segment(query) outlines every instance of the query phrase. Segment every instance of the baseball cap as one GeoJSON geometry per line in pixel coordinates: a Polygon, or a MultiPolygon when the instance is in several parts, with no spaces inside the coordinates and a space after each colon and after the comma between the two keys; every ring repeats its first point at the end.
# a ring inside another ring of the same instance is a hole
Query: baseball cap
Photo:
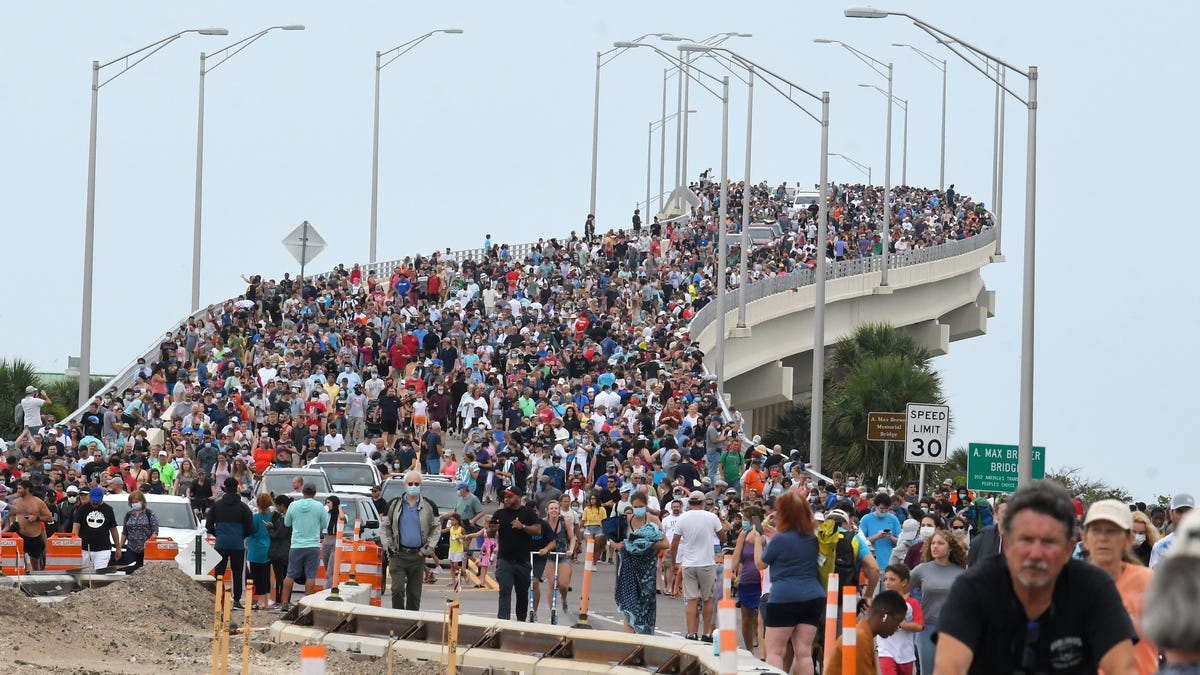
{"type": "Polygon", "coordinates": [[[699,503],[703,502],[705,498],[704,493],[698,490],[694,490],[689,494],[688,501],[691,502],[699,503]]]}
{"type": "Polygon", "coordinates": [[[462,482],[457,485],[457,489],[470,489],[470,484],[466,482],[462,482]]]}
{"type": "Polygon", "coordinates": [[[33,386],[28,386],[24,389],[26,394],[32,393],[36,393],[37,392],[37,388],[33,386]]]}
{"type": "Polygon", "coordinates": [[[92,487],[89,492],[89,497],[91,501],[96,502],[102,502],[104,497],[104,492],[102,488],[96,487],[92,487]]]}
{"type": "Polygon", "coordinates": [[[1132,515],[1128,506],[1119,500],[1107,499],[1096,502],[1089,508],[1084,522],[1085,526],[1097,521],[1108,521],[1127,531],[1132,529],[1132,515]]]}
{"type": "Polygon", "coordinates": [[[517,496],[521,496],[522,493],[512,488],[507,488],[502,492],[506,496],[513,495],[517,496]]]}
{"type": "Polygon", "coordinates": [[[65,492],[69,494],[76,493],[80,492],[78,486],[74,485],[70,485],[66,488],[65,492]]]}
{"type": "Polygon", "coordinates": [[[1170,506],[1172,511],[1185,508],[1195,508],[1195,499],[1191,494],[1185,493],[1178,493],[1172,498],[1170,506]]]}

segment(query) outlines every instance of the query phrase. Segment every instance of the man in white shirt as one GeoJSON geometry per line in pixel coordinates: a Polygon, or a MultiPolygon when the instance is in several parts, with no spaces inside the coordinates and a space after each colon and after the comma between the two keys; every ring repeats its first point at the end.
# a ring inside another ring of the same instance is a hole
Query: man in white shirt
{"type": "MultiPolygon", "coordinates": [[[[661,555],[659,559],[660,568],[658,578],[659,589],[666,595],[671,595],[673,591],[675,572],[675,558],[669,555],[661,555]]],[[[669,503],[669,510],[661,519],[665,541],[672,541],[674,536],[677,522],[682,512],[682,500],[676,496],[669,503]]]]}
{"type": "MultiPolygon", "coordinates": [[[[375,442],[373,442],[369,439],[365,439],[355,447],[355,451],[369,458],[378,449],[375,442]]],[[[376,441],[382,444],[382,437],[376,439],[376,441]]]]}
{"type": "Polygon", "coordinates": [[[697,630],[699,622],[696,613],[698,603],[703,602],[703,632],[698,638],[711,644],[713,616],[713,590],[716,579],[716,570],[713,537],[722,542],[725,537],[725,532],[719,517],[704,509],[704,493],[694,490],[688,497],[688,509],[676,521],[669,556],[682,565],[685,605],[686,639],[698,640],[697,630]]]}
{"type": "Polygon", "coordinates": [[[25,398],[21,400],[20,404],[24,416],[23,425],[31,436],[38,433],[43,426],[42,413],[42,407],[52,402],[45,392],[32,386],[27,386],[25,390],[25,398]]]}

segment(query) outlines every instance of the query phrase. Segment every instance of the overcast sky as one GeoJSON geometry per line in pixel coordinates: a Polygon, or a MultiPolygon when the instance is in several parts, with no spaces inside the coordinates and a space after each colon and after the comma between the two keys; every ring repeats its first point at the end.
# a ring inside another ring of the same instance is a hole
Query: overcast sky
{"type": "MultiPolygon", "coordinates": [[[[884,97],[857,84],[885,82],[839,46],[812,44],[814,37],[837,38],[895,66],[895,94],[910,101],[908,183],[937,187],[941,72],[892,42],[906,42],[949,59],[948,176],[960,193],[990,200],[993,86],[904,19],[844,19],[840,2],[349,2],[205,2],[75,3],[2,3],[0,21],[10,27],[0,45],[0,224],[5,238],[0,354],[25,358],[47,371],[61,371],[78,349],[91,67],[183,29],[224,25],[229,37],[186,36],[100,90],[93,371],[112,373],[188,311],[190,289],[198,56],[274,24],[304,23],[306,32],[273,32],[207,76],[203,304],[241,292],[241,273],[277,277],[298,267],[279,239],[307,218],[330,244],[309,269],[367,260],[374,54],[435,28],[462,27],[464,35],[437,35],[383,70],[380,178],[380,259],[480,244],[486,234],[513,243],[580,230],[588,207],[595,52],[647,32],[668,32],[696,39],[727,30],[754,34],[726,45],[812,90],[832,92],[831,149],[873,166],[875,183],[883,184],[884,97]]],[[[1194,158],[1198,155],[1193,28],[1200,18],[1196,3],[923,2],[878,6],[908,11],[1020,66],[1039,65],[1038,257],[1035,442],[1046,446],[1050,466],[1071,466],[1130,489],[1139,497],[1194,489],[1195,436],[1183,422],[1195,414],[1197,303],[1194,293],[1194,158]]],[[[1025,189],[1026,110],[1009,99],[1005,180],[1005,262],[983,270],[998,305],[987,335],[953,344],[951,354],[937,360],[956,422],[953,443],[1017,443],[1022,240],[1025,189]]],[[[647,124],[661,115],[663,61],[645,49],[622,54],[602,70],[598,220],[601,228],[623,225],[645,192],[647,124]]],[[[759,86],[755,103],[753,180],[817,182],[818,126],[777,95],[759,86]]],[[[721,108],[715,97],[693,88],[689,175],[719,164],[721,108]]],[[[739,180],[744,172],[745,88],[732,83],[729,170],[739,180]]],[[[895,115],[893,182],[900,182],[903,116],[895,115]]],[[[856,169],[834,157],[831,178],[859,181],[856,169]]],[[[674,128],[669,128],[667,184],[674,176],[674,128]]],[[[652,181],[657,192],[657,138],[652,181]]],[[[1024,79],[1008,80],[1023,95],[1024,79]]]]}

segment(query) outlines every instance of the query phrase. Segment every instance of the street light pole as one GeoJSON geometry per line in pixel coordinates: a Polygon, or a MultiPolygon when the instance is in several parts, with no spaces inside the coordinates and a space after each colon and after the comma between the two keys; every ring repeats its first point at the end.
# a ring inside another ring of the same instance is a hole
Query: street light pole
{"type": "MultiPolygon", "coordinates": [[[[880,292],[888,292],[888,269],[889,247],[891,239],[891,182],[892,128],[893,74],[893,66],[891,62],[886,63],[874,58],[842,41],[817,38],[813,42],[821,44],[836,44],[844,48],[869,67],[887,80],[887,96],[888,102],[886,120],[884,199],[883,210],[883,226],[881,234],[882,251],[881,260],[880,292]]],[[[824,245],[823,240],[820,245],[824,245]]]]}
{"type": "Polygon", "coordinates": [[[907,47],[920,56],[927,62],[940,70],[943,76],[942,81],[941,133],[940,151],[939,190],[944,192],[945,188],[946,129],[947,97],[947,78],[948,74],[947,61],[943,59],[939,59],[910,44],[904,43],[891,43],[896,47],[907,47]]]}
{"type": "Polygon", "coordinates": [[[724,396],[725,368],[726,312],[727,261],[726,254],[728,247],[727,203],[728,199],[728,136],[729,114],[729,79],[726,75],[722,80],[722,133],[720,201],[718,219],[718,251],[716,269],[718,271],[717,314],[716,372],[719,396],[724,396]]]}
{"type": "Polygon", "coordinates": [[[747,116],[745,159],[745,175],[743,191],[743,200],[739,270],[737,328],[742,329],[747,328],[746,319],[748,260],[750,242],[748,230],[751,218],[751,177],[752,131],[754,91],[754,67],[748,67],[747,116]]]}
{"type": "Polygon", "coordinates": [[[868,180],[866,184],[870,185],[872,181],[872,167],[859,162],[850,157],[840,153],[830,153],[830,156],[840,157],[866,175],[868,180]]]}
{"type": "Polygon", "coordinates": [[[237,53],[273,30],[304,30],[304,25],[292,24],[288,25],[270,27],[232,44],[225,48],[211,54],[200,53],[200,63],[197,128],[196,174],[195,179],[193,248],[191,302],[191,313],[198,311],[200,302],[200,280],[202,233],[203,175],[205,92],[206,74],[215,69],[237,53]],[[207,59],[211,56],[225,54],[211,69],[207,65],[207,59]]]}
{"type": "Polygon", "coordinates": [[[377,260],[378,220],[379,139],[380,111],[380,74],[382,69],[435,34],[463,34],[463,28],[449,28],[430,31],[386,51],[376,51],[374,99],[373,137],[372,150],[372,173],[369,240],[369,262],[374,264],[377,260]],[[385,62],[381,62],[382,57],[393,55],[385,62]]]}
{"type": "MultiPolygon", "coordinates": [[[[659,196],[657,213],[662,213],[665,205],[665,162],[666,130],[668,87],[669,74],[671,69],[664,69],[663,87],[662,108],[662,116],[660,130],[659,196]]],[[[651,214],[647,213],[647,220],[649,220],[651,214]]]]}
{"type": "Polygon", "coordinates": [[[85,224],[81,319],[81,342],[80,349],[78,407],[84,408],[90,398],[92,306],[93,298],[95,210],[95,190],[98,118],[98,93],[100,88],[112,81],[166,46],[188,33],[197,33],[203,35],[227,35],[228,31],[223,28],[206,28],[181,31],[103,64],[93,60],[92,68],[89,131],[89,146],[85,224]],[[101,83],[100,70],[119,62],[124,62],[124,67],[113,76],[101,83]],[[139,56],[136,60],[129,62],[130,57],[139,56]]]}
{"type": "MultiPolygon", "coordinates": [[[[902,109],[904,113],[904,123],[902,161],[902,185],[907,185],[907,159],[908,137],[908,120],[909,100],[894,96],[890,98],[894,104],[899,105],[902,109]]],[[[876,85],[868,84],[859,84],[860,87],[872,88],[887,98],[887,92],[876,85]]]]}
{"type": "Polygon", "coordinates": [[[593,217],[596,211],[597,187],[598,157],[599,114],[600,80],[600,73],[603,54],[597,50],[595,67],[594,86],[593,125],[592,142],[591,171],[589,210],[589,215],[593,217]]]}
{"type": "Polygon", "coordinates": [[[890,11],[867,7],[853,7],[845,10],[845,16],[853,18],[884,18],[892,15],[905,17],[948,49],[1027,107],[1027,134],[1025,226],[1023,272],[1020,395],[1019,418],[1018,486],[1030,484],[1032,478],[1034,349],[1035,345],[1036,162],[1037,102],[1038,69],[1035,65],[1022,70],[957,37],[906,12],[890,11]],[[1027,78],[1028,92],[1025,99],[1007,86],[1004,73],[1011,70],[1027,78]],[[966,50],[969,54],[995,63],[999,71],[996,76],[978,65],[961,50],[966,50]]]}

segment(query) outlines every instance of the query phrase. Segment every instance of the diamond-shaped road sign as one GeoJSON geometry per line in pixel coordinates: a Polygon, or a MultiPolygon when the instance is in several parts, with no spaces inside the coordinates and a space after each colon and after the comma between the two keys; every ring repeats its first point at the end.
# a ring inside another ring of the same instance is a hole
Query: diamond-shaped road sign
{"type": "Polygon", "coordinates": [[[283,244],[293,255],[302,268],[301,274],[306,263],[311,261],[322,251],[326,248],[326,242],[308,221],[305,221],[282,240],[283,244]]]}

